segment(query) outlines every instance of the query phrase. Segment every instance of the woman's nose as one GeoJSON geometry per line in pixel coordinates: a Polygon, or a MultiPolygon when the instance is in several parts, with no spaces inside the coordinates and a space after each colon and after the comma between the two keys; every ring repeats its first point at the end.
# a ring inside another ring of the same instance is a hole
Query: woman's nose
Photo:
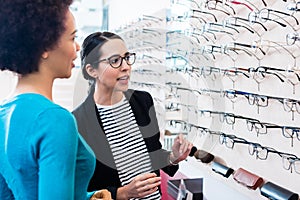
{"type": "Polygon", "coordinates": [[[127,70],[131,68],[131,65],[127,64],[126,60],[123,58],[122,65],[121,63],[120,69],[123,70],[127,70]]]}

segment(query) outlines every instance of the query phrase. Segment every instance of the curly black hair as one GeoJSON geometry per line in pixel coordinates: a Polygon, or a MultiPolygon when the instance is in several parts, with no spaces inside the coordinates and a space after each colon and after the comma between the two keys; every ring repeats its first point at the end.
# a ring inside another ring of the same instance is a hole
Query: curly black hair
{"type": "Polygon", "coordinates": [[[44,51],[53,49],[58,42],[59,38],[65,30],[65,24],[66,11],[74,0],[0,0],[0,70],[9,70],[24,75],[38,71],[38,67],[41,56],[44,51]]]}

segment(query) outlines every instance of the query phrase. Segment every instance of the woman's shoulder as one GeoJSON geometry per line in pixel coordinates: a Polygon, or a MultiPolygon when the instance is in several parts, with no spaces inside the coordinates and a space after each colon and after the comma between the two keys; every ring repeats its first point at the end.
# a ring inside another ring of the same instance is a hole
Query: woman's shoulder
{"type": "Polygon", "coordinates": [[[60,117],[66,119],[70,116],[71,116],[71,113],[65,108],[55,103],[43,96],[38,94],[34,94],[28,93],[29,94],[25,94],[19,95],[11,99],[10,103],[13,103],[15,106],[15,111],[20,112],[27,115],[27,116],[31,116],[32,118],[36,117],[40,118],[39,117],[47,115],[49,117],[60,117]]]}
{"type": "Polygon", "coordinates": [[[128,89],[125,93],[126,96],[132,96],[136,98],[151,98],[152,100],[151,94],[149,92],[140,90],[128,89]]]}
{"type": "Polygon", "coordinates": [[[137,105],[137,104],[146,106],[147,107],[151,107],[153,104],[153,99],[150,93],[146,91],[136,90],[129,89],[131,90],[127,90],[125,94],[126,97],[129,101],[131,105],[137,105]]]}

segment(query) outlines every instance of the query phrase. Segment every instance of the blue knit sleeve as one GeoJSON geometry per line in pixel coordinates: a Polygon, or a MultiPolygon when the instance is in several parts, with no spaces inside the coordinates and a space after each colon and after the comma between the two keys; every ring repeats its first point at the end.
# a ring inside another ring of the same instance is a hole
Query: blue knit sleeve
{"type": "Polygon", "coordinates": [[[11,191],[8,187],[7,183],[6,182],[0,172],[0,199],[3,200],[9,200],[13,199],[13,196],[11,191]]]}
{"type": "Polygon", "coordinates": [[[90,200],[90,199],[93,195],[95,192],[87,192],[87,196],[86,200],[90,200]]]}
{"type": "Polygon", "coordinates": [[[63,109],[56,108],[54,109],[50,109],[40,114],[37,120],[33,131],[37,133],[32,142],[33,155],[36,157],[39,168],[38,190],[39,200],[51,200],[56,199],[73,200],[75,191],[74,190],[76,159],[76,155],[78,143],[78,132],[74,120],[69,112],[63,109]]]}

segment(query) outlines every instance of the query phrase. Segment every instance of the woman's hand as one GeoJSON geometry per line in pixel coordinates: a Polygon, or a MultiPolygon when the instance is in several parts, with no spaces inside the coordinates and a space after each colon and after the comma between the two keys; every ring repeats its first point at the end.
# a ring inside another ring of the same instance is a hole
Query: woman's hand
{"type": "Polygon", "coordinates": [[[100,190],[96,191],[90,199],[91,200],[112,200],[111,195],[111,194],[108,190],[104,189],[102,190],[100,190]]]}
{"type": "Polygon", "coordinates": [[[180,134],[175,138],[174,143],[172,147],[172,152],[170,156],[170,163],[175,164],[179,163],[181,161],[186,159],[190,152],[193,146],[194,145],[187,140],[186,140],[182,134],[180,134]]]}
{"type": "Polygon", "coordinates": [[[135,177],[129,184],[122,187],[118,189],[117,195],[117,199],[124,199],[137,198],[141,198],[151,194],[157,190],[159,185],[161,184],[161,178],[159,177],[154,173],[145,173],[147,174],[142,174],[135,177]]]}

